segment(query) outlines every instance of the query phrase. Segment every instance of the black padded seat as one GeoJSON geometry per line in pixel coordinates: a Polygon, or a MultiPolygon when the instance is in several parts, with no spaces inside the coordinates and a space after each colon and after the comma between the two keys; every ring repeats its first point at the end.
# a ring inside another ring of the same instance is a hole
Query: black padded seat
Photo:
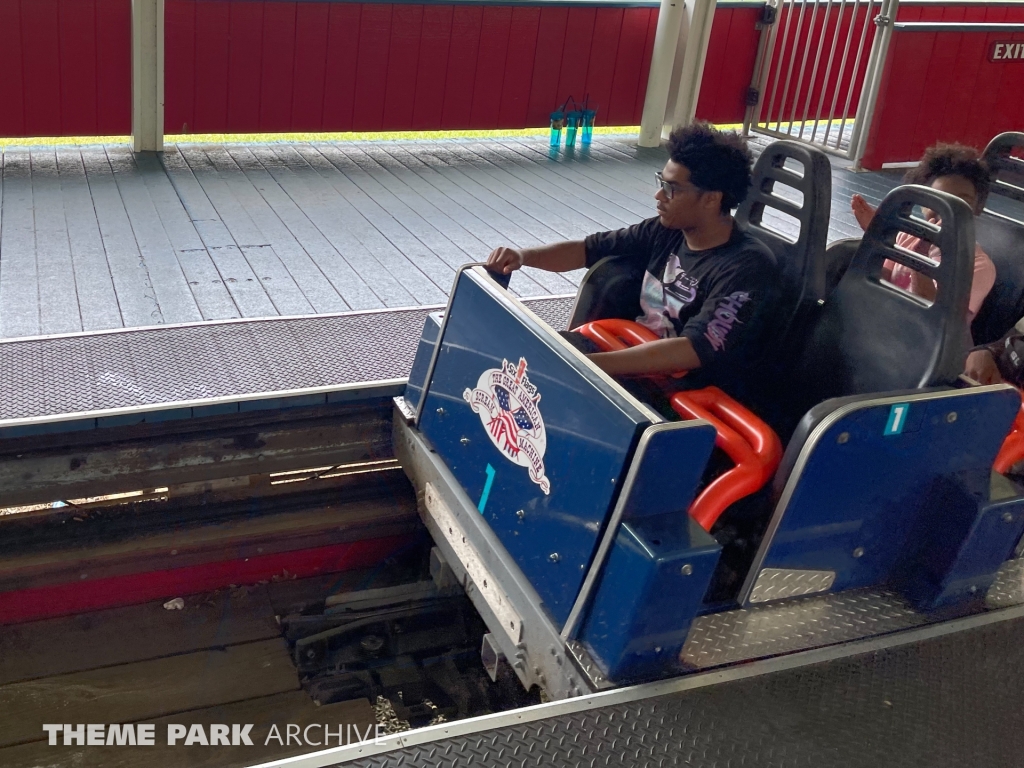
{"type": "Polygon", "coordinates": [[[991,343],[999,339],[1024,317],[1024,226],[983,215],[976,220],[978,242],[991,259],[996,269],[996,281],[971,325],[974,343],[978,345],[991,343]]]}
{"type": "Polygon", "coordinates": [[[572,329],[594,320],[612,318],[634,320],[641,314],[640,299],[645,267],[625,257],[612,255],[601,259],[588,271],[581,282],[567,329],[572,329]]]}
{"type": "MultiPolygon", "coordinates": [[[[949,195],[922,186],[903,186],[892,191],[883,201],[847,269],[812,324],[793,371],[790,425],[806,420],[808,430],[798,429],[789,441],[783,466],[791,466],[810,430],[836,403],[835,398],[953,385],[961,374],[968,345],[966,316],[973,271],[974,234],[972,213],[965,203],[949,195]],[[881,270],[887,258],[922,272],[937,281],[937,296],[932,304],[881,281],[881,270]],[[938,245],[944,256],[939,265],[893,245],[901,230],[938,245]],[[930,208],[941,217],[941,228],[911,215],[915,205],[930,208]]],[[[776,483],[784,483],[789,473],[780,469],[776,483]]]]}
{"type": "MultiPolygon", "coordinates": [[[[766,244],[775,256],[781,270],[786,291],[785,300],[793,309],[783,327],[789,328],[801,305],[814,304],[825,295],[825,275],[821,255],[825,250],[831,202],[831,168],[827,156],[819,150],[791,141],[778,141],[765,148],[753,166],[751,191],[734,216],[738,223],[766,244]],[[765,226],[764,217],[766,209],[775,209],[798,221],[799,231],[793,239],[765,226]],[[793,188],[803,196],[799,204],[777,188],[777,184],[793,188]],[[800,166],[803,172],[798,173],[785,167],[787,159],[800,166]]],[[[640,314],[639,299],[644,269],[621,257],[609,256],[594,265],[581,282],[569,327],[574,328],[593,320],[608,318],[634,319],[640,314]]]]}
{"type": "Polygon", "coordinates": [[[832,293],[851,263],[861,242],[861,238],[847,238],[830,243],[826,249],[824,259],[824,267],[826,287],[826,297],[832,293]]]}
{"type": "Polygon", "coordinates": [[[989,206],[976,221],[976,231],[978,242],[992,260],[996,269],[996,281],[972,324],[972,333],[975,344],[986,344],[996,341],[1011,329],[1024,315],[1024,160],[1010,154],[1024,150],[1024,133],[1004,133],[994,138],[985,150],[984,157],[992,169],[994,178],[989,200],[989,206]],[[993,206],[1002,208],[1016,215],[1008,215],[992,210],[993,206]]]}

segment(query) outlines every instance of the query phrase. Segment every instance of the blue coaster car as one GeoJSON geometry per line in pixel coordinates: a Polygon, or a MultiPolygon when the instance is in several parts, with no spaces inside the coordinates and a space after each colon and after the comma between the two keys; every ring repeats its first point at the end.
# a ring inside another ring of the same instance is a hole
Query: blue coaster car
{"type": "MultiPolygon", "coordinates": [[[[967,344],[966,310],[972,274],[974,223],[965,203],[924,187],[900,187],[886,198],[837,285],[827,297],[828,160],[815,150],[781,141],[764,152],[755,171],[755,192],[738,217],[766,239],[783,268],[791,310],[785,325],[784,369],[766,372],[765,385],[780,396],[793,428],[783,432],[785,449],[746,506],[761,509],[738,528],[726,526],[735,500],[709,520],[692,512],[714,482],[706,475],[714,446],[723,443],[721,409],[707,408],[708,417],[667,420],[599,370],[477,266],[459,271],[447,310],[429,318],[396,424],[395,451],[422,497],[422,516],[441,553],[488,623],[490,656],[507,658],[525,686],[539,685],[555,698],[682,672],[697,663],[683,650],[707,635],[708,619],[736,615],[755,634],[757,612],[871,590],[925,622],[938,609],[975,610],[1024,531],[1024,494],[991,468],[1021,404],[1017,391],[1007,385],[970,387],[960,377],[967,344]],[[886,259],[923,271],[938,283],[933,303],[904,292],[880,279],[886,259]],[[938,245],[945,257],[939,265],[893,245],[901,230],[938,245]],[[799,233],[788,238],[768,229],[767,219],[781,210],[800,223],[799,233]],[[914,215],[915,205],[938,212],[941,227],[914,215]]],[[[634,276],[608,259],[593,268],[582,285],[570,326],[636,317],[634,276]]],[[[700,406],[717,400],[708,393],[694,395],[700,406]]],[[[760,422],[756,435],[776,432],[760,422]]],[[[823,634],[810,644],[834,642],[823,634]]]]}

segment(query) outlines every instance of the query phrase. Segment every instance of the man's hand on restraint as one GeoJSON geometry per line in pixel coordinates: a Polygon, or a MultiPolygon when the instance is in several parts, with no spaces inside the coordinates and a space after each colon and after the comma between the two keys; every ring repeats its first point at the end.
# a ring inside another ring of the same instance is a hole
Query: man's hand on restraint
{"type": "Polygon", "coordinates": [[[500,247],[491,252],[486,263],[486,268],[493,272],[500,274],[509,274],[523,266],[524,262],[524,254],[519,250],[508,247],[500,247]]]}

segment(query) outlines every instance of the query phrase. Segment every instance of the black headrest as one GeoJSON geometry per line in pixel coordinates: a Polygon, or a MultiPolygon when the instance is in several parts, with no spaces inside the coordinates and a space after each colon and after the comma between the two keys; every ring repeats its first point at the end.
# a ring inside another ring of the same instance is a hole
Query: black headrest
{"type": "Polygon", "coordinates": [[[587,272],[580,284],[567,329],[573,329],[587,322],[599,319],[610,318],[634,319],[641,314],[640,295],[645,267],[627,257],[614,255],[602,258],[587,272]]]}
{"type": "Polygon", "coordinates": [[[846,272],[822,308],[796,363],[796,393],[803,411],[828,398],[867,393],[953,384],[962,370],[968,342],[966,317],[973,272],[974,235],[973,214],[964,202],[950,195],[922,186],[903,186],[892,191],[880,205],[846,272]],[[913,268],[937,281],[937,296],[932,304],[882,281],[881,272],[887,259],[913,268]],[[943,256],[940,264],[895,246],[896,236],[903,231],[938,246],[943,256]],[[941,227],[912,214],[915,205],[933,210],[941,220],[941,227]]]}
{"type": "Polygon", "coordinates": [[[821,259],[826,246],[831,202],[831,167],[827,156],[818,149],[792,141],[777,141],[764,149],[754,166],[752,190],[737,211],[736,219],[771,249],[775,256],[791,299],[796,303],[815,302],[824,298],[826,287],[824,264],[821,259]],[[766,207],[786,214],[799,222],[799,232],[794,241],[765,226],[764,217],[766,207]],[[788,199],[775,187],[777,183],[801,192],[802,204],[788,199]],[[787,159],[802,169],[799,173],[785,167],[787,159]]]}

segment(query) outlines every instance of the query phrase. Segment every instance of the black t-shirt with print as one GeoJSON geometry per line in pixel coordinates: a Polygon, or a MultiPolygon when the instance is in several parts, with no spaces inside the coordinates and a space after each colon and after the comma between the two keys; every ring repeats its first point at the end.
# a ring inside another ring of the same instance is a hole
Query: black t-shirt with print
{"type": "Polygon", "coordinates": [[[759,240],[736,224],[727,243],[700,252],[688,249],[682,231],[665,228],[655,217],[625,229],[591,235],[585,241],[588,268],[607,255],[625,256],[645,266],[639,322],[664,338],[682,337],[689,338],[702,365],[678,382],[689,390],[714,384],[756,410],[759,369],[767,354],[780,299],[780,274],[771,251],[759,240]]]}

